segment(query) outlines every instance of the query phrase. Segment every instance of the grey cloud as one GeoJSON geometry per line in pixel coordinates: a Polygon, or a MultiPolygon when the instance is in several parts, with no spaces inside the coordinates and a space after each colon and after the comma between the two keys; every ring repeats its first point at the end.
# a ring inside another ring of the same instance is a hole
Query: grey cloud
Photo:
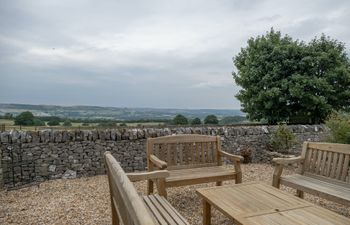
{"type": "Polygon", "coordinates": [[[234,69],[232,59],[245,45],[249,37],[263,34],[272,27],[300,39],[307,40],[323,32],[346,43],[350,43],[349,18],[347,11],[350,5],[347,1],[284,1],[241,1],[237,0],[203,1],[160,1],[117,1],[71,0],[33,1],[4,1],[0,5],[0,102],[14,102],[43,104],[133,106],[201,108],[239,108],[239,101],[233,97],[240,89],[233,82],[231,73],[234,69]]]}

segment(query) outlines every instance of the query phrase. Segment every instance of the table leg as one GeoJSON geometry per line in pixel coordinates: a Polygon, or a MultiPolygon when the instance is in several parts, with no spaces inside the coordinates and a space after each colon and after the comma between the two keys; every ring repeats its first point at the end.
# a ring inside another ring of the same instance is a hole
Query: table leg
{"type": "Polygon", "coordinates": [[[210,225],[211,223],[211,206],[204,198],[203,200],[203,225],[210,225]]]}

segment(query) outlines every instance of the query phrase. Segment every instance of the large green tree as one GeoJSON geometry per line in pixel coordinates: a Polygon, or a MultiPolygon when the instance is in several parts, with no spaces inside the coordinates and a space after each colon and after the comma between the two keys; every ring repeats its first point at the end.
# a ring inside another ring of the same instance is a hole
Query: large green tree
{"type": "Polygon", "coordinates": [[[264,35],[249,39],[247,47],[242,48],[240,52],[233,60],[237,70],[233,75],[235,82],[242,87],[236,97],[241,101],[242,109],[247,115],[250,120],[267,120],[271,125],[281,121],[318,123],[324,121],[327,116],[331,113],[332,109],[339,110],[345,110],[350,108],[350,63],[346,53],[344,44],[323,35],[319,38],[314,39],[308,43],[295,40],[288,36],[282,36],[280,32],[277,32],[272,29],[264,35]]]}

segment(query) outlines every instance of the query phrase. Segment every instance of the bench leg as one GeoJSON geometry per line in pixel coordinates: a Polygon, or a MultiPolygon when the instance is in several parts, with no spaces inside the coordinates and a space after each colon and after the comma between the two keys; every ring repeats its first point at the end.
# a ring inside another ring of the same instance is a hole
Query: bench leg
{"type": "Polygon", "coordinates": [[[149,195],[153,193],[154,185],[154,184],[152,180],[147,180],[147,194],[149,195]]]}
{"type": "Polygon", "coordinates": [[[158,192],[160,196],[165,196],[163,197],[167,198],[167,194],[166,189],[165,179],[159,179],[157,187],[158,192]]]}
{"type": "Polygon", "coordinates": [[[304,192],[299,190],[296,191],[296,196],[303,199],[304,197],[304,192]]]}
{"type": "MultiPolygon", "coordinates": [[[[111,197],[111,203],[112,219],[112,225],[120,225],[120,223],[117,211],[114,204],[113,198],[111,197]]],[[[111,195],[112,196],[112,192],[111,195]]]]}
{"type": "Polygon", "coordinates": [[[203,200],[203,225],[210,225],[211,223],[211,206],[204,198],[203,200]]]}

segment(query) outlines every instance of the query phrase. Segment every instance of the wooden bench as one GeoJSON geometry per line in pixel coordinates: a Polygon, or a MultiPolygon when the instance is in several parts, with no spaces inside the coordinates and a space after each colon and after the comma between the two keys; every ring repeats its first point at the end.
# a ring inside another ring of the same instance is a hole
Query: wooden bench
{"type": "MultiPolygon", "coordinates": [[[[166,178],[165,185],[167,187],[172,187],[196,184],[212,182],[216,182],[217,185],[221,185],[222,181],[235,179],[236,183],[242,183],[242,174],[240,166],[240,162],[244,157],[227,153],[221,150],[221,140],[220,136],[194,135],[174,135],[155,138],[147,138],[147,159],[148,171],[151,171],[167,169],[170,175],[166,178]],[[230,169],[221,165],[224,157],[230,159],[234,164],[234,169],[230,169]]],[[[153,182],[150,178],[148,181],[148,194],[153,193],[153,182]]]]}
{"type": "Polygon", "coordinates": [[[277,164],[273,175],[273,181],[272,185],[279,188],[281,184],[297,189],[297,195],[303,199],[303,193],[306,192],[345,205],[350,206],[350,145],[329,143],[304,142],[302,152],[300,157],[290,158],[276,158],[272,160],[277,164]],[[281,176],[284,165],[299,163],[299,169],[298,174],[287,176],[281,176]]]}
{"type": "MultiPolygon", "coordinates": [[[[110,152],[105,152],[105,160],[109,183],[112,214],[112,224],[117,225],[121,224],[126,225],[166,225],[170,224],[175,225],[188,225],[188,223],[165,198],[165,197],[158,195],[139,196],[131,181],[136,181],[148,179],[153,179],[158,180],[158,183],[164,183],[165,179],[169,174],[167,170],[153,172],[126,174],[110,152]]],[[[159,188],[163,189],[163,194],[165,190],[164,186],[160,185],[159,188]]]]}

